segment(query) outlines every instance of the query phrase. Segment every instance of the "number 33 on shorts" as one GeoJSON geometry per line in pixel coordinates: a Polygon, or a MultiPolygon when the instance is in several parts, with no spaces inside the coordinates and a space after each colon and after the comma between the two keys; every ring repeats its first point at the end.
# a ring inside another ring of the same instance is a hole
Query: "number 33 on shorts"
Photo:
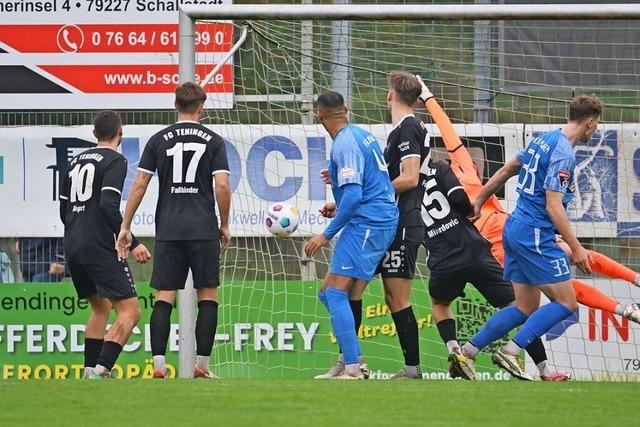
{"type": "Polygon", "coordinates": [[[566,258],[559,258],[551,261],[552,264],[556,272],[556,274],[554,274],[554,277],[560,277],[569,274],[569,267],[566,258]]]}

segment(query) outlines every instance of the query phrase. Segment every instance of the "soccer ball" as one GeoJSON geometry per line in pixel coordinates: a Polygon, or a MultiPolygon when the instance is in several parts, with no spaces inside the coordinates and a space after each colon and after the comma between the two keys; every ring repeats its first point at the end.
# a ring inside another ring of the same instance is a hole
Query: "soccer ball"
{"type": "Polygon", "coordinates": [[[300,222],[298,211],[296,207],[283,203],[278,203],[273,205],[268,209],[265,220],[265,227],[275,236],[281,238],[287,237],[293,233],[297,228],[300,222]]]}

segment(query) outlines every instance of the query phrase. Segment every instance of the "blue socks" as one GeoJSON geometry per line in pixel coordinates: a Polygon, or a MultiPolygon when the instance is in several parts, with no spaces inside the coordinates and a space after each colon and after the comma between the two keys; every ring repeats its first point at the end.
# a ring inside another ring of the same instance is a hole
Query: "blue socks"
{"type": "Polygon", "coordinates": [[[554,301],[541,307],[537,310],[528,318],[519,332],[515,336],[512,340],[522,348],[528,347],[534,341],[545,333],[555,325],[573,314],[571,310],[565,306],[554,301]]]}
{"type": "MultiPolygon", "coordinates": [[[[345,365],[355,364],[358,363],[358,356],[360,353],[358,338],[355,331],[355,320],[349,302],[347,292],[329,286],[324,293],[325,294],[334,333],[343,352],[345,365]]],[[[324,303],[322,292],[320,292],[317,297],[324,303]]]]}
{"type": "Polygon", "coordinates": [[[514,305],[501,310],[489,319],[485,325],[469,342],[480,350],[492,342],[503,337],[511,330],[524,323],[523,327],[515,336],[513,340],[516,344],[522,348],[526,348],[555,325],[573,314],[573,312],[565,306],[556,302],[550,302],[537,310],[530,316],[528,317],[514,305]]]}
{"type": "Polygon", "coordinates": [[[522,324],[527,320],[527,316],[513,304],[497,312],[489,319],[485,325],[470,341],[478,350],[481,350],[492,342],[505,336],[509,331],[522,324]]]}
{"type": "Polygon", "coordinates": [[[319,291],[317,295],[319,300],[321,301],[326,308],[328,311],[329,309],[329,308],[327,296],[326,291],[319,291]]]}

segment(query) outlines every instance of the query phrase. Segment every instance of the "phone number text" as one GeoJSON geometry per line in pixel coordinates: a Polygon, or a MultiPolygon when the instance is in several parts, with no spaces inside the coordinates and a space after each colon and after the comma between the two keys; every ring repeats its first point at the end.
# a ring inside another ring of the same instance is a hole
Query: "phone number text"
{"type": "Polygon", "coordinates": [[[177,12],[180,5],[211,5],[222,4],[222,0],[57,0],[62,2],[61,8],[66,11],[70,11],[78,9],[89,12],[126,12],[130,11],[149,12],[177,12]]]}

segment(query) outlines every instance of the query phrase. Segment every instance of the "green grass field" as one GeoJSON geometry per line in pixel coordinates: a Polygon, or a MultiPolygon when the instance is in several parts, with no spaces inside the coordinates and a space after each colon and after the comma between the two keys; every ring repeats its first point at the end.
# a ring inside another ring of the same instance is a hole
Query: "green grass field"
{"type": "Polygon", "coordinates": [[[7,381],[0,383],[0,426],[83,426],[87,425],[106,426],[130,425],[141,426],[211,426],[220,425],[263,426],[331,426],[336,425],[359,426],[389,425],[398,426],[513,426],[523,427],[633,425],[638,403],[636,393],[639,385],[631,383],[597,383],[571,382],[562,384],[517,382],[409,381],[402,382],[380,381],[345,382],[300,380],[222,380],[214,381],[192,380],[154,381],[135,380],[123,381],[7,381]]]}

